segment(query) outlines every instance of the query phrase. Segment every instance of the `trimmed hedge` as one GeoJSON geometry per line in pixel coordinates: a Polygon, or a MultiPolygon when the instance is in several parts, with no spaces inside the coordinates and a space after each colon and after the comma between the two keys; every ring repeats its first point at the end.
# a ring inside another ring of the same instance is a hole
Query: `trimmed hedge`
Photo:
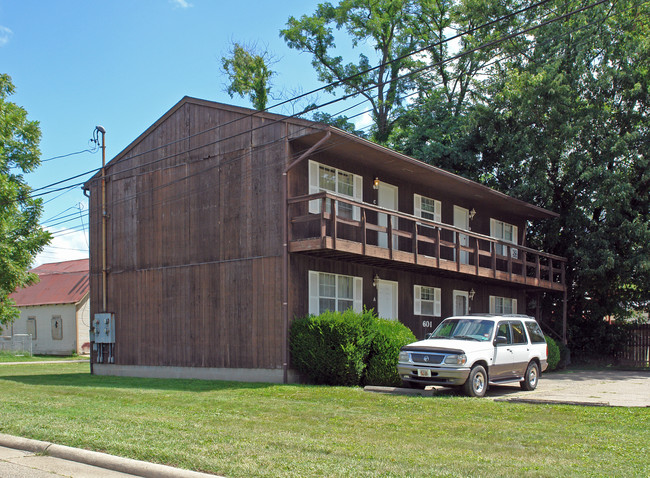
{"type": "Polygon", "coordinates": [[[365,310],[361,313],[356,313],[350,309],[344,312],[327,312],[318,316],[310,316],[293,321],[290,332],[290,345],[293,367],[315,384],[340,385],[359,385],[363,384],[384,385],[394,385],[399,383],[396,368],[399,350],[403,345],[413,342],[415,338],[409,329],[401,323],[377,318],[372,310],[365,310]]]}
{"type": "Polygon", "coordinates": [[[560,349],[558,345],[554,339],[548,336],[545,336],[546,341],[548,349],[548,355],[547,359],[548,365],[548,371],[555,370],[558,366],[561,357],[560,353],[560,349]]]}
{"type": "Polygon", "coordinates": [[[373,338],[371,342],[370,352],[367,361],[367,366],[363,384],[368,385],[397,386],[401,386],[401,380],[396,368],[399,352],[402,346],[406,345],[417,340],[411,330],[403,324],[397,321],[375,318],[372,323],[373,338]]]}

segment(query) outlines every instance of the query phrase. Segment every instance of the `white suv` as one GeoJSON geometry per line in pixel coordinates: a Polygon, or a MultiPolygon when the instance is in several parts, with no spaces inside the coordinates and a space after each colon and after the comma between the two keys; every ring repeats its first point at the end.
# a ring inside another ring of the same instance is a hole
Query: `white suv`
{"type": "Polygon", "coordinates": [[[397,366],[398,372],[405,386],[421,388],[426,385],[463,386],[466,394],[476,397],[484,397],[489,384],[519,382],[522,389],[531,391],[536,388],[540,374],[547,368],[547,346],[540,327],[533,317],[521,315],[472,315],[447,318],[424,340],[407,345],[401,349],[397,366]]]}

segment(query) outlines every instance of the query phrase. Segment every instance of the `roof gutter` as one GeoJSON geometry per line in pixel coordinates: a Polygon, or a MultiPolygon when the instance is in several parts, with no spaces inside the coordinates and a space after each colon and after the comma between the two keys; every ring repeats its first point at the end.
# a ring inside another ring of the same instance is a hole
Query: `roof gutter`
{"type": "MultiPolygon", "coordinates": [[[[287,204],[288,198],[288,172],[319,148],[331,137],[331,130],[328,130],[323,137],[295,160],[288,165],[283,172],[282,202],[283,243],[283,247],[282,288],[283,286],[282,297],[283,331],[283,382],[288,384],[289,343],[289,322],[288,299],[289,266],[288,243],[288,235],[289,233],[287,204]]],[[[285,122],[285,128],[287,141],[285,145],[286,157],[289,158],[288,124],[285,122]]]]}

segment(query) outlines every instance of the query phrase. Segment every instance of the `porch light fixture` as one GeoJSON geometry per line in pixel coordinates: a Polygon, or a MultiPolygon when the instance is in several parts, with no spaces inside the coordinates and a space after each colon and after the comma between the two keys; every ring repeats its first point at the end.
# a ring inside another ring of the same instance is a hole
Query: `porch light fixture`
{"type": "Polygon", "coordinates": [[[373,183],[373,189],[377,190],[379,187],[380,182],[378,178],[379,177],[375,177],[373,183]]]}
{"type": "Polygon", "coordinates": [[[475,218],[476,212],[474,208],[473,207],[472,209],[469,213],[469,220],[473,220],[474,216],[475,218]]]}
{"type": "Polygon", "coordinates": [[[469,300],[472,301],[473,301],[475,294],[475,292],[473,288],[472,288],[469,293],[469,300]]]}
{"type": "Polygon", "coordinates": [[[373,284],[372,282],[373,287],[377,287],[378,283],[378,282],[380,279],[378,275],[376,273],[373,279],[373,284]]]}

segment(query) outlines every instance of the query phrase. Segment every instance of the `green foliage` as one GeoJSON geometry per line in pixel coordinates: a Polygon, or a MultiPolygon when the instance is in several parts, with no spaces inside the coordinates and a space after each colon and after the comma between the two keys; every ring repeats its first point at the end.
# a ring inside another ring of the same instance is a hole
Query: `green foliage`
{"type": "Polygon", "coordinates": [[[27,111],[6,99],[15,92],[10,76],[3,73],[0,77],[0,324],[8,322],[17,317],[17,310],[13,307],[14,303],[8,296],[18,288],[26,286],[37,280],[37,275],[27,272],[35,257],[49,241],[50,235],[39,227],[38,223],[42,210],[42,200],[30,197],[31,189],[24,180],[23,174],[33,171],[39,164],[39,152],[40,131],[38,122],[27,120],[27,111]]]}
{"type": "Polygon", "coordinates": [[[630,338],[632,324],[621,321],[610,322],[593,318],[583,317],[581,319],[572,321],[569,325],[569,333],[572,338],[570,343],[572,355],[577,361],[586,361],[613,362],[618,354],[623,350],[630,338]]]}
{"type": "Polygon", "coordinates": [[[553,338],[549,336],[545,336],[548,352],[547,363],[548,361],[548,371],[555,370],[558,366],[560,362],[561,357],[560,350],[559,346],[553,338]]]}
{"type": "Polygon", "coordinates": [[[226,90],[231,98],[236,94],[242,97],[248,96],[254,108],[260,111],[266,109],[270,89],[269,82],[274,73],[269,66],[271,59],[267,51],[261,53],[257,52],[255,46],[250,46],[233,43],[232,47],[227,56],[221,58],[223,72],[228,76],[230,83],[226,90]]]}
{"type": "MultiPolygon", "coordinates": [[[[647,4],[634,5],[627,0],[610,6],[603,6],[572,16],[568,22],[550,24],[534,33],[539,46],[527,56],[514,57],[494,79],[489,103],[476,108],[474,116],[477,147],[482,153],[481,175],[487,184],[522,199],[558,212],[560,217],[532,227],[528,236],[530,246],[568,257],[569,319],[578,326],[569,338],[571,345],[582,342],[578,349],[589,349],[584,340],[591,336],[598,343],[603,316],[626,317],[636,308],[647,308],[650,295],[650,145],[650,25],[645,20],[650,12],[647,4]]],[[[579,5],[574,2],[559,4],[558,14],[570,11],[579,5]]]]}
{"type": "Polygon", "coordinates": [[[393,320],[374,318],[371,325],[371,329],[372,339],[369,354],[366,360],[367,364],[365,375],[363,379],[363,383],[369,385],[394,386],[401,386],[401,381],[396,368],[399,352],[402,346],[415,342],[416,338],[410,329],[400,322],[393,320]]]}
{"type": "Polygon", "coordinates": [[[358,385],[362,384],[385,385],[398,385],[400,381],[396,371],[399,349],[404,345],[415,341],[415,337],[409,329],[401,323],[377,318],[373,310],[365,310],[361,314],[349,309],[344,312],[326,312],[318,316],[310,316],[293,321],[290,332],[290,344],[293,366],[313,383],[332,385],[358,385]]]}
{"type": "MultiPolygon", "coordinates": [[[[349,121],[346,116],[333,116],[330,114],[318,111],[315,111],[312,115],[312,121],[330,125],[353,134],[362,138],[367,138],[367,134],[362,130],[357,130],[355,124],[349,121]]],[[[316,107],[316,105],[311,105],[305,109],[310,110],[316,107]]]]}
{"type": "Polygon", "coordinates": [[[371,338],[367,332],[372,320],[372,311],[366,311],[362,314],[358,314],[349,309],[343,313],[335,312],[327,312],[318,316],[311,316],[293,321],[290,332],[290,342],[293,366],[312,381],[317,384],[338,385],[359,385],[366,367],[365,361],[370,349],[371,338]]]}
{"type": "Polygon", "coordinates": [[[375,126],[374,139],[382,143],[387,139],[392,127],[394,109],[400,104],[401,97],[412,84],[409,78],[400,78],[403,69],[415,64],[411,58],[401,58],[413,51],[417,42],[411,26],[418,21],[419,2],[410,0],[395,0],[380,2],[369,2],[362,0],[342,0],[335,6],[328,2],[320,3],[313,15],[304,15],[299,19],[290,16],[286,28],[279,32],[289,47],[312,55],[312,63],[321,82],[334,84],[328,91],[340,89],[347,95],[359,95],[367,99],[371,105],[375,126]],[[358,51],[363,49],[374,50],[377,58],[373,62],[365,53],[359,53],[357,62],[346,62],[336,49],[335,30],[346,32],[353,48],[358,51]],[[366,71],[376,66],[373,71],[366,71]]]}

